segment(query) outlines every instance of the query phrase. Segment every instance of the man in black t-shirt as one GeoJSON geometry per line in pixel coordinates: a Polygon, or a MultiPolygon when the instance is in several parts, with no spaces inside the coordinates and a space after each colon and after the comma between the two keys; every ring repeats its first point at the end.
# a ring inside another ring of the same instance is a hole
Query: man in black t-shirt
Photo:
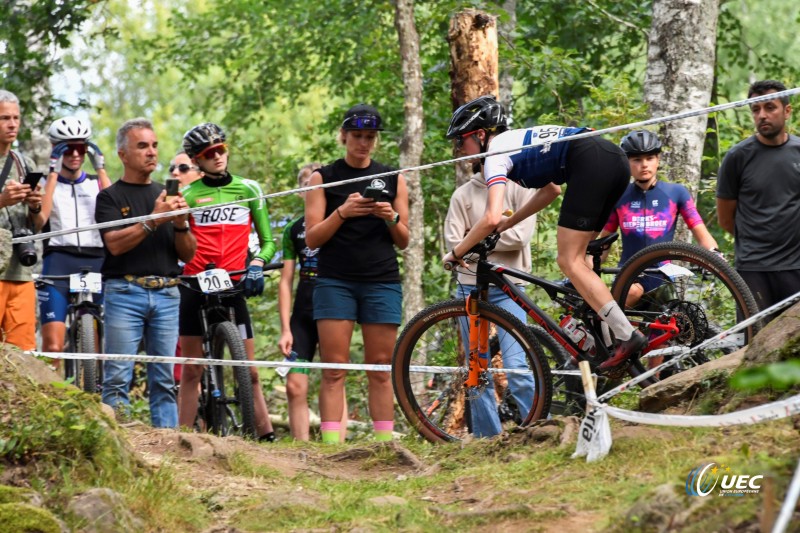
{"type": "MultiPolygon", "coordinates": [[[[174,356],[178,338],[177,320],[180,298],[177,286],[178,260],[189,262],[195,254],[196,240],[189,230],[187,214],[151,220],[102,230],[105,254],[102,270],[105,283],[105,352],[112,354],[134,354],[144,337],[147,355],[174,356]]],[[[143,118],[125,122],[116,134],[117,151],[125,169],[121,179],[99,193],[96,203],[95,219],[99,223],[186,208],[187,204],[180,194],[167,200],[164,186],[150,179],[158,164],[158,143],[151,123],[143,118]]],[[[151,420],[154,427],[177,427],[178,423],[172,364],[147,364],[147,374],[151,420]]],[[[127,409],[129,405],[128,387],[132,377],[134,363],[126,361],[105,361],[102,400],[113,408],[127,409]]]]}
{"type": "MultiPolygon", "coordinates": [[[[719,170],[717,189],[717,212],[720,226],[735,236],[735,267],[751,290],[760,308],[764,309],[800,291],[800,232],[797,227],[797,220],[800,215],[800,138],[788,133],[785,126],[792,110],[788,96],[751,104],[751,112],[756,128],[756,134],[734,146],[726,155],[719,170]]],[[[767,80],[751,84],[747,98],[784,91],[786,87],[779,81],[767,80]]]]}

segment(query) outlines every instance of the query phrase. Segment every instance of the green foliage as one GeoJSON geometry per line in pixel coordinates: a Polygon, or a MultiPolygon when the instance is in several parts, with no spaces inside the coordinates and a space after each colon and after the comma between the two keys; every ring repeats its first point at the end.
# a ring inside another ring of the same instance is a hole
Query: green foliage
{"type": "Polygon", "coordinates": [[[105,429],[98,419],[86,420],[86,412],[94,401],[85,394],[69,386],[69,391],[65,387],[54,397],[57,401],[57,408],[43,395],[24,405],[15,404],[7,393],[0,392],[0,400],[9,403],[7,414],[9,421],[0,428],[0,455],[10,462],[25,463],[45,455],[52,455],[60,460],[77,461],[94,458],[106,443],[104,439],[105,429]]]}
{"type": "MultiPolygon", "coordinates": [[[[17,94],[26,117],[33,117],[34,110],[39,111],[41,123],[32,126],[38,127],[46,123],[49,118],[48,112],[51,108],[50,93],[42,90],[42,83],[60,70],[61,64],[54,58],[70,46],[72,35],[80,30],[102,2],[97,0],[81,0],[66,2],[55,0],[43,0],[32,2],[0,2],[0,87],[17,94]]],[[[27,138],[31,133],[23,128],[22,135],[27,138]]]]}
{"type": "Polygon", "coordinates": [[[738,370],[731,378],[731,386],[742,391],[751,392],[767,388],[771,388],[779,390],[787,390],[800,384],[800,359],[792,359],[792,360],[775,363],[757,367],[738,370]]]}

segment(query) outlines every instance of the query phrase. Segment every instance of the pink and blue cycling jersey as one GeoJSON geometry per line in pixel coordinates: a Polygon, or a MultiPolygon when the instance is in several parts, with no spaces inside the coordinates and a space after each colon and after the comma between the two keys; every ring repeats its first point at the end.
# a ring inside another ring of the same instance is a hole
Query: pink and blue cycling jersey
{"type": "Polygon", "coordinates": [[[688,190],[681,184],[658,181],[651,189],[643,191],[632,182],[616,205],[603,229],[611,233],[621,229],[623,251],[620,260],[620,265],[645,246],[673,240],[679,213],[682,216],[689,229],[704,223],[688,190]]]}

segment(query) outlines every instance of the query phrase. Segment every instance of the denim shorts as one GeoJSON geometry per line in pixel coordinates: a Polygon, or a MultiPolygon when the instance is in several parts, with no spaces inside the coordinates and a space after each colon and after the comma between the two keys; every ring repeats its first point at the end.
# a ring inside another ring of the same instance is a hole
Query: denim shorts
{"type": "Polygon", "coordinates": [[[400,324],[402,311],[402,290],[400,282],[358,282],[327,278],[317,278],[314,290],[314,320],[332,319],[356,321],[361,324],[400,324]]]}

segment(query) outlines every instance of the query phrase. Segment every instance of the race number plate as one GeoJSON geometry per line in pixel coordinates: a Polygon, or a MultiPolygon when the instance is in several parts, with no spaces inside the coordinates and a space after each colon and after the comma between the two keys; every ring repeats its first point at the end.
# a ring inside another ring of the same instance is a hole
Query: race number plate
{"type": "Polygon", "coordinates": [[[659,270],[673,281],[680,278],[686,277],[690,277],[694,275],[692,271],[688,269],[672,263],[667,263],[660,266],[659,270]]]}
{"type": "Polygon", "coordinates": [[[233,285],[227,272],[223,269],[212,269],[197,274],[197,279],[203,293],[213,293],[229,289],[233,287],[233,285]]]}
{"type": "Polygon", "coordinates": [[[74,274],[70,275],[70,292],[74,293],[81,292],[90,292],[96,294],[102,293],[102,277],[100,273],[91,273],[79,274],[74,274]]]}

